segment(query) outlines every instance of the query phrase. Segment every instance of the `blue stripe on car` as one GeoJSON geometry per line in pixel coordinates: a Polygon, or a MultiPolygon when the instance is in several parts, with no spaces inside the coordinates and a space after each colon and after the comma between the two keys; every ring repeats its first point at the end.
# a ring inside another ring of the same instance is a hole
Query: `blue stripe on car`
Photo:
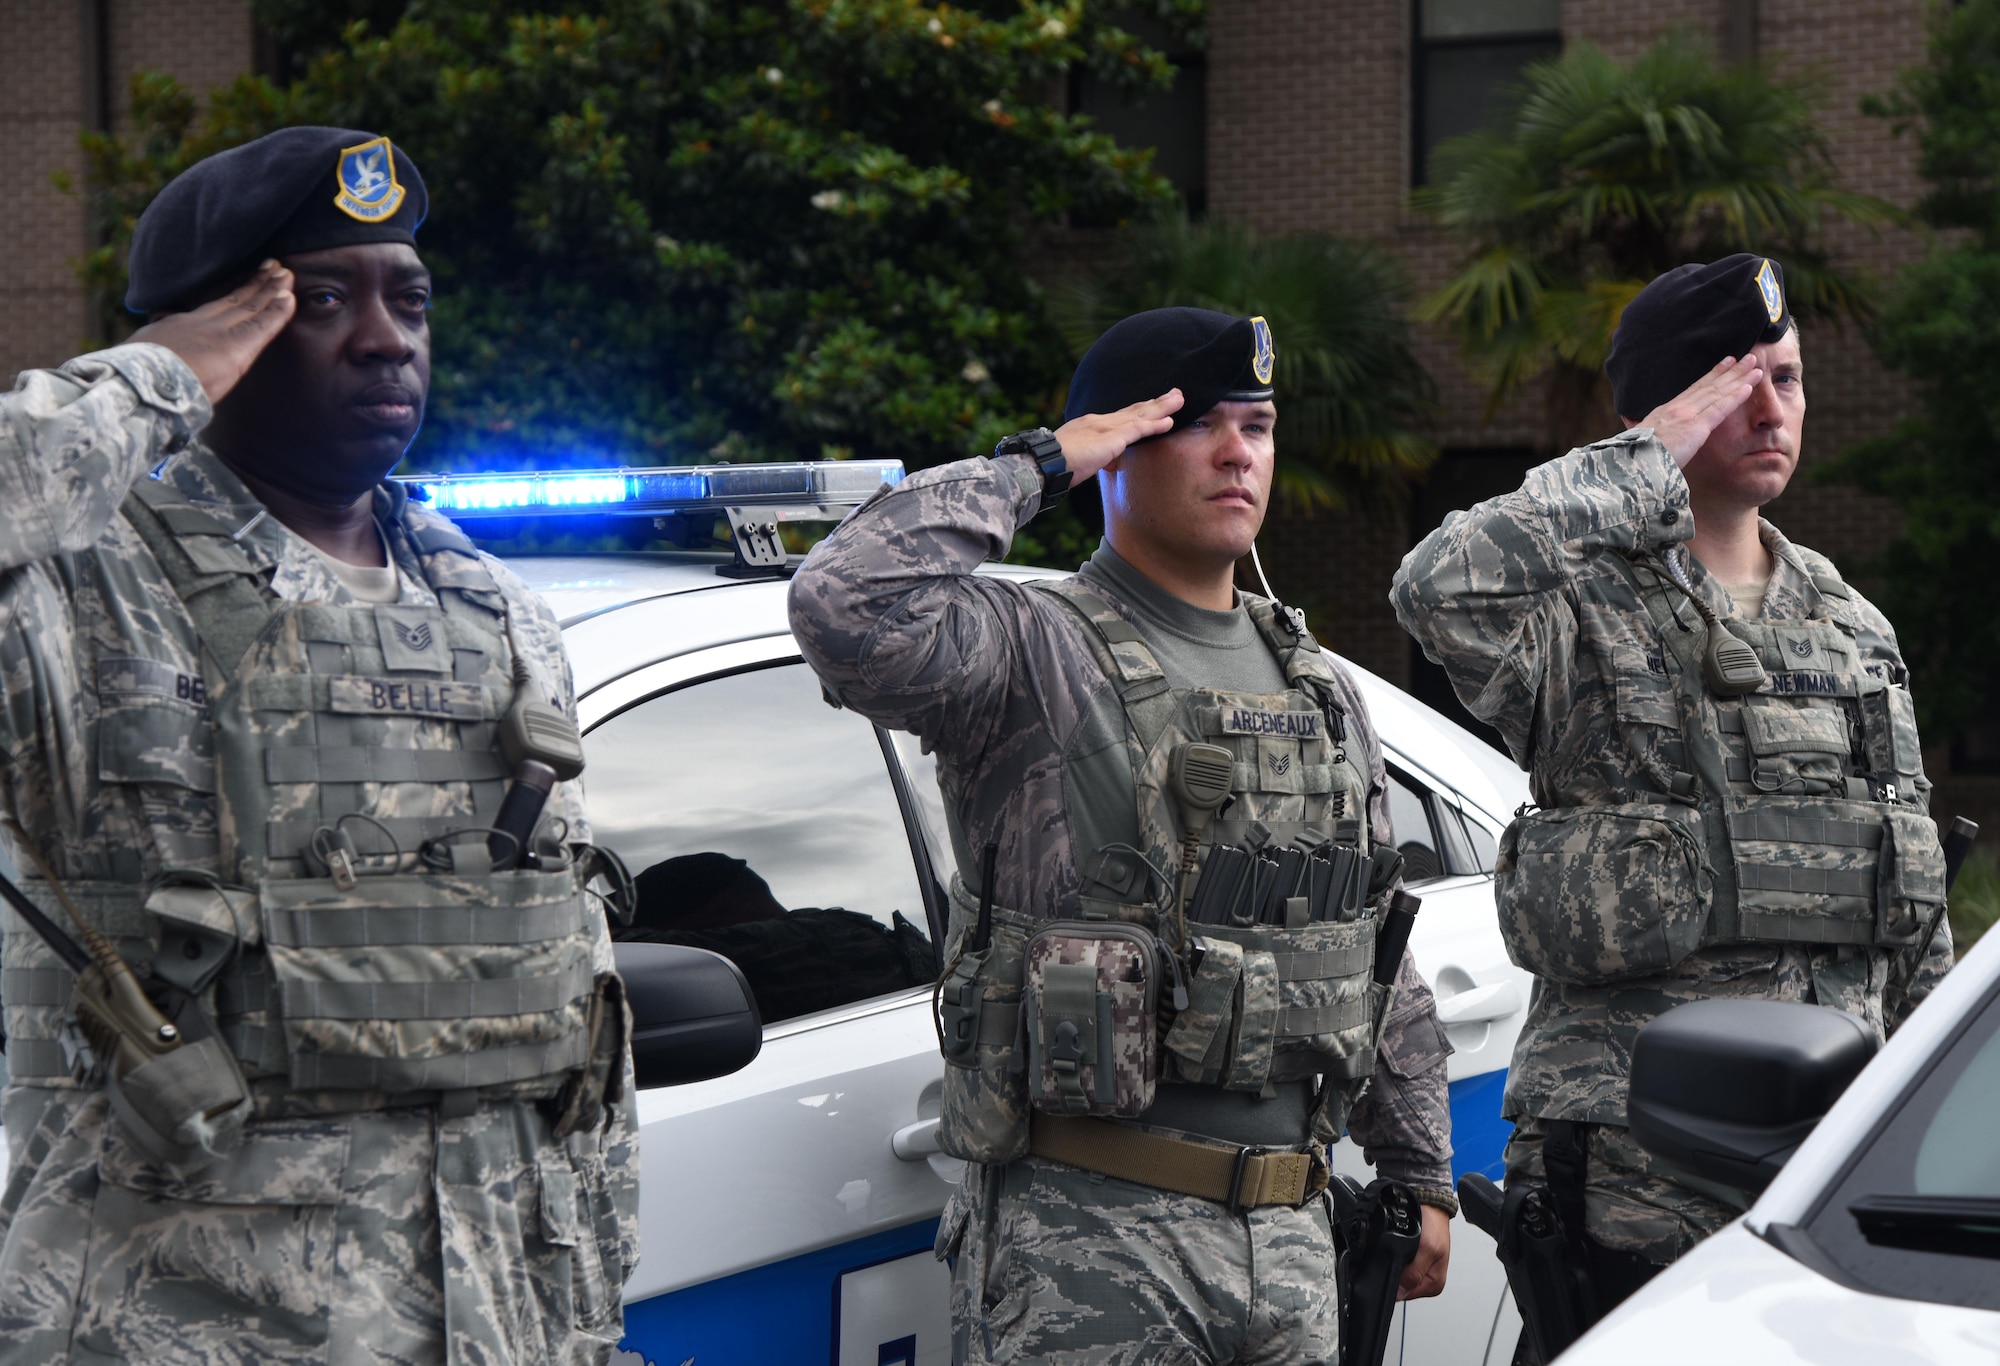
{"type": "Polygon", "coordinates": [[[806,1366],[831,1360],[835,1294],[842,1274],[914,1252],[929,1252],[939,1223],[933,1218],[626,1305],[624,1350],[642,1355],[650,1366],[711,1366],[806,1366]]]}
{"type": "Polygon", "coordinates": [[[1500,1117],[1501,1105],[1507,1074],[1504,1068],[1451,1082],[1449,1089],[1453,1151],[1453,1179],[1475,1171],[1499,1182],[1504,1171],[1503,1150],[1514,1126],[1500,1117]]]}

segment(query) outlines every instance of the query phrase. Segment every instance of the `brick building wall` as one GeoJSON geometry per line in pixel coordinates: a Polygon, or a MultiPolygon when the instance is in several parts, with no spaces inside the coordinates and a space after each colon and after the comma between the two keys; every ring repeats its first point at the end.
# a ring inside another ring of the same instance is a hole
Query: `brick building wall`
{"type": "Polygon", "coordinates": [[[6,40],[0,43],[0,182],[10,186],[4,249],[0,255],[0,374],[10,386],[13,373],[31,364],[54,364],[74,353],[87,330],[85,302],[67,262],[86,250],[82,203],[51,183],[52,172],[79,176],[83,167],[76,137],[86,120],[85,46],[77,0],[6,0],[6,40]]]}
{"type": "Polygon", "coordinates": [[[0,385],[24,368],[57,364],[88,346],[94,322],[72,266],[90,247],[83,199],[54,185],[52,175],[63,172],[79,185],[84,170],[78,135],[99,122],[98,73],[108,73],[108,110],[115,126],[122,126],[129,109],[126,94],[130,74],[141,69],[169,71],[198,93],[227,82],[251,67],[252,27],[247,0],[0,0],[0,182],[10,187],[4,251],[0,251],[0,385]]]}

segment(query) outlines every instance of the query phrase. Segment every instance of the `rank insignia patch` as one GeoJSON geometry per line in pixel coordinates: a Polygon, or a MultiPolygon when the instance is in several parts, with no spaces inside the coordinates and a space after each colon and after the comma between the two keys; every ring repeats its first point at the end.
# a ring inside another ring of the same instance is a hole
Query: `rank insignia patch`
{"type": "Polygon", "coordinates": [[[1785,311],[1785,303],[1782,290],[1771,262],[1767,258],[1762,263],[1755,279],[1770,321],[1773,325],[1783,318],[1785,311]]]}
{"type": "Polygon", "coordinates": [[[338,190],[334,202],[344,213],[362,222],[377,223],[391,217],[403,203],[405,191],[396,178],[393,153],[388,137],[380,137],[341,151],[337,167],[338,190]]]}
{"type": "Polygon", "coordinates": [[[1268,385],[1271,381],[1274,368],[1274,346],[1270,325],[1261,315],[1251,318],[1254,342],[1253,372],[1258,383],[1268,385]]]}

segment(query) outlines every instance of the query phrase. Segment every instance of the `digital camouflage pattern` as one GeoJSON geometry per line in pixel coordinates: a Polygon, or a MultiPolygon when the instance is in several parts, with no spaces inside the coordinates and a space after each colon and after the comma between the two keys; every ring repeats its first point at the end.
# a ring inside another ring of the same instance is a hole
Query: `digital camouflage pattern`
{"type": "Polygon", "coordinates": [[[1603,807],[1542,809],[1517,818],[1503,837],[1497,858],[1495,888],[1502,936],[1514,961],[1564,984],[1599,985],[1662,973],[1682,963],[1700,944],[1711,883],[1699,810],[1682,804],[1633,802],[1603,807]]]}
{"type": "MultiPolygon", "coordinates": [[[[1645,900],[1611,884],[1619,878],[1657,890],[1674,911],[1652,950],[1673,964],[1645,976],[1592,984],[1541,977],[1514,1056],[1503,1113],[1517,1121],[1543,1117],[1623,1127],[1632,1043],[1641,1025],[1680,1002],[1726,995],[1815,1002],[1855,1013],[1882,1034],[1918,1003],[1952,963],[1948,927],[1909,951],[1848,944],[1727,943],[1687,951],[1689,903],[1706,915],[1717,866],[1794,861],[1761,818],[1700,819],[1665,798],[1691,766],[1728,757],[1772,788],[1769,811],[1844,797],[1845,786],[1811,768],[1822,674],[1872,679],[1880,705],[1906,705],[1905,671],[1889,622],[1857,593],[1831,604],[1832,565],[1761,522],[1760,535],[1776,562],[1760,622],[1738,623],[1780,681],[1754,706],[1700,708],[1702,735],[1687,738],[1675,680],[1686,672],[1641,589],[1658,585],[1632,564],[1650,565],[1693,533],[1687,482],[1650,429],[1636,429],[1537,467],[1518,491],[1453,514],[1403,560],[1390,595],[1400,622],[1447,672],[1461,701],[1500,732],[1544,811],[1513,831],[1513,855],[1561,862],[1577,852],[1561,822],[1575,808],[1651,808],[1640,818],[1577,833],[1595,864],[1590,872],[1550,869],[1555,917],[1532,926],[1553,957],[1603,971],[1605,939],[1581,924],[1587,909],[1640,916],[1645,900]],[[1837,642],[1827,620],[1836,608],[1849,614],[1859,658],[1842,664],[1826,657],[1837,642]],[[1794,737],[1756,749],[1758,718],[1784,726],[1794,737]],[[1684,839],[1699,841],[1706,870],[1686,863],[1684,839]],[[1793,688],[1815,707],[1771,707],[1793,688]],[[1729,714],[1745,717],[1736,733],[1721,733],[1729,714]],[[1773,668],[1777,649],[1797,657],[1773,668]]],[[[1693,591],[1722,619],[1735,612],[1726,590],[1691,557],[1680,556],[1693,591]]],[[[1903,810],[1919,816],[1930,789],[1912,749],[1879,767],[1908,771],[1903,810]]],[[[1794,892],[1768,904],[1812,912],[1830,893],[1794,892]]],[[[1696,792],[1749,786],[1720,772],[1702,776],[1696,792]]],[[[1521,933],[1534,908],[1515,905],[1510,933],[1521,933]]],[[[1700,619],[1688,608],[1686,639],[1700,641],[1700,619]]],[[[1882,804],[1854,802],[1879,827],[1882,804]]],[[[1851,696],[1824,700],[1841,707],[1875,705],[1851,696]]],[[[1502,887],[1502,928],[1509,925],[1508,891],[1502,887]]]]}
{"type": "Polygon", "coordinates": [[[1004,1166],[970,1166],[941,1223],[939,1247],[953,1258],[953,1362],[988,1366],[1045,1363],[1061,1366],[1333,1366],[1339,1361],[1334,1247],[1324,1197],[1295,1209],[1274,1205],[1232,1215],[1215,1202],[1169,1192],[1030,1157],[1004,1166]]]}
{"type": "MultiPolygon", "coordinates": [[[[54,1038],[66,994],[49,992],[49,953],[10,913],[4,919],[5,998],[13,1081],[2,1102],[12,1168],[0,1213],[0,1362],[598,1362],[619,1337],[618,1290],[637,1256],[636,1149],[628,1110],[606,1129],[557,1141],[539,1107],[495,1094],[455,1118],[425,1104],[385,1110],[386,1095],[290,1088],[268,971],[245,970],[215,1008],[236,1021],[231,1046],[267,1065],[251,1084],[258,1111],[232,1158],[183,1175],[146,1162],[105,1114],[103,1097],[66,1076],[54,1038]]],[[[248,490],[193,440],[211,413],[198,381],[172,353],[142,343],[83,357],[56,371],[26,371],[0,406],[0,574],[0,807],[16,827],[7,852],[24,869],[23,838],[144,971],[159,933],[136,893],[165,867],[218,871],[222,836],[205,673],[194,626],[154,555],[119,509],[129,488],[154,467],[189,500],[254,509],[248,490]]],[[[237,542],[263,563],[265,596],[290,603],[353,601],[316,552],[265,516],[237,542]]],[[[510,608],[516,641],[537,687],[568,708],[572,696],[557,625],[537,598],[500,564],[481,563],[510,608]]],[[[437,610],[437,593],[399,518],[400,499],[377,497],[409,606],[437,610]]],[[[550,800],[578,838],[587,837],[577,785],[565,783],[550,800]]],[[[589,947],[591,971],[611,970],[610,945],[599,925],[589,947]]],[[[405,740],[421,748],[423,720],[405,740]]]]}
{"type": "Polygon", "coordinates": [[[1031,1099],[1049,1113],[1138,1116],[1151,1106],[1158,1074],[1156,1014],[1160,957],[1154,936],[1138,927],[1077,925],[1042,930],[1027,945],[1024,975],[1024,999],[1031,1002],[1031,1024],[1038,1043],[1029,1078],[1031,1099]]]}
{"type": "MultiPolygon", "coordinates": [[[[978,1159],[940,1229],[939,1254],[955,1253],[954,1228],[974,1228],[954,1266],[956,1360],[988,1360],[965,1334],[992,1331],[990,1359],[1080,1361],[1333,1360],[1331,1233],[1315,1207],[1231,1215],[1209,1202],[1123,1183],[1020,1155],[1026,1148],[1025,1088],[1011,1077],[1014,1002],[1000,983],[1020,982],[1022,945],[1037,926],[1092,911],[1117,916],[1120,901],[1165,902],[1180,855],[1178,816],[1160,809],[1165,757],[1133,734],[1112,679],[1145,685],[1150,651],[1114,652],[1110,672],[1099,661],[1100,637],[1077,611],[1048,590],[973,572],[1001,555],[1040,503],[1040,473],[1029,458],[967,460],[916,474],[866,503],[810,555],[792,582],[791,623],[804,653],[834,698],[880,724],[913,732],[935,753],[962,870],[978,867],[977,850],[997,845],[993,934],[976,974],[985,984],[979,1043],[945,1089],[946,1123],[974,1136],[978,1159]],[[1001,1263],[981,1249],[1019,1228],[1041,1249],[1001,1263]],[[1084,866],[1092,852],[1128,845],[1152,871],[1084,866]],[[1070,787],[1117,768],[1094,760],[1108,752],[1127,757],[1122,778],[1086,795],[1070,787]],[[975,1312],[974,1294],[988,1312],[1012,1292],[1004,1322],[975,1312]],[[1181,1300],[1198,1284],[1213,1302],[1198,1308],[1181,1300]],[[1259,1301],[1252,1303],[1249,1272],[1254,1240],[1259,1301]],[[1233,1314],[1250,1328],[1213,1327],[1233,1314]]],[[[1347,1126],[1378,1170],[1451,1207],[1445,1044],[1431,995],[1406,953],[1368,1088],[1347,1126]]],[[[1390,839],[1385,766],[1362,700],[1345,672],[1314,651],[1348,720],[1350,766],[1300,747],[1297,737],[1244,737],[1238,763],[1263,765],[1266,739],[1297,787],[1295,821],[1326,816],[1337,767],[1353,767],[1374,839],[1390,839]]],[[[978,902],[961,884],[954,888],[950,949],[963,951],[978,902]]],[[[1093,577],[1088,589],[1118,610],[1116,589],[1093,577]]],[[[1270,605],[1245,595],[1250,611],[1270,617],[1270,605]]]]}

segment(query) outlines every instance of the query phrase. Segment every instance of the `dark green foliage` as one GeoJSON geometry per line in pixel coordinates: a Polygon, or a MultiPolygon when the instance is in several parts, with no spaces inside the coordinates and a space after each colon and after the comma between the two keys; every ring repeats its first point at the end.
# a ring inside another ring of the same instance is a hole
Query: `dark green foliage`
{"type": "Polygon", "coordinates": [[[2000,178],[2000,0],[1968,0],[1942,19],[1932,38],[1930,66],[1908,73],[1891,96],[1867,107],[1918,133],[1920,171],[1934,188],[1919,204],[1920,215],[1939,228],[1970,229],[1969,237],[1940,245],[1904,273],[1870,339],[1882,361],[1912,378],[1922,409],[1890,436],[1850,450],[1826,474],[1890,498],[1905,514],[1905,530],[1874,567],[1884,579],[1879,595],[1912,665],[1923,734],[1933,745],[1959,737],[1969,723],[1990,722],[2000,698],[2000,613],[1994,609],[1992,579],[2000,558],[2000,178]]]}
{"type": "MultiPolygon", "coordinates": [[[[287,123],[322,122],[389,132],[422,166],[433,200],[421,247],[439,279],[433,407],[410,464],[535,463],[884,456],[919,467],[989,448],[998,435],[1043,419],[1071,364],[1020,261],[1031,231],[1074,210],[1115,219],[1167,201],[1170,191],[1146,160],[1048,106],[1046,92],[1079,65],[1136,90],[1170,82],[1170,64],[1110,22],[1108,3],[994,3],[969,9],[885,0],[573,0],[538,4],[487,0],[261,0],[256,11],[289,54],[297,80],[284,89],[246,77],[197,119],[183,92],[150,80],[132,145],[93,148],[94,187],[116,240],[92,265],[96,283],[114,288],[123,230],[161,182],[196,156],[287,123]]],[[[1188,31],[1199,25],[1201,0],[1154,0],[1141,7],[1188,31]]]]}
{"type": "Polygon", "coordinates": [[[1894,218],[1894,209],[1879,200],[1839,190],[1813,114],[1814,90],[1754,65],[1724,68],[1703,45],[1678,33],[1660,41],[1628,67],[1583,42],[1525,72],[1513,114],[1491,131],[1445,142],[1433,156],[1430,186],[1414,195],[1417,208],[1464,239],[1468,253],[1457,277],[1423,303],[1422,316],[1449,324],[1490,386],[1489,413],[1530,380],[1545,379],[1550,442],[1559,447],[1614,431],[1602,369],[1623,306],[1655,275],[1680,264],[1754,250],[1782,263],[1792,310],[1803,323],[1869,315],[1868,282],[1830,259],[1822,235],[1829,217],[1870,224],[1894,218]]]}

